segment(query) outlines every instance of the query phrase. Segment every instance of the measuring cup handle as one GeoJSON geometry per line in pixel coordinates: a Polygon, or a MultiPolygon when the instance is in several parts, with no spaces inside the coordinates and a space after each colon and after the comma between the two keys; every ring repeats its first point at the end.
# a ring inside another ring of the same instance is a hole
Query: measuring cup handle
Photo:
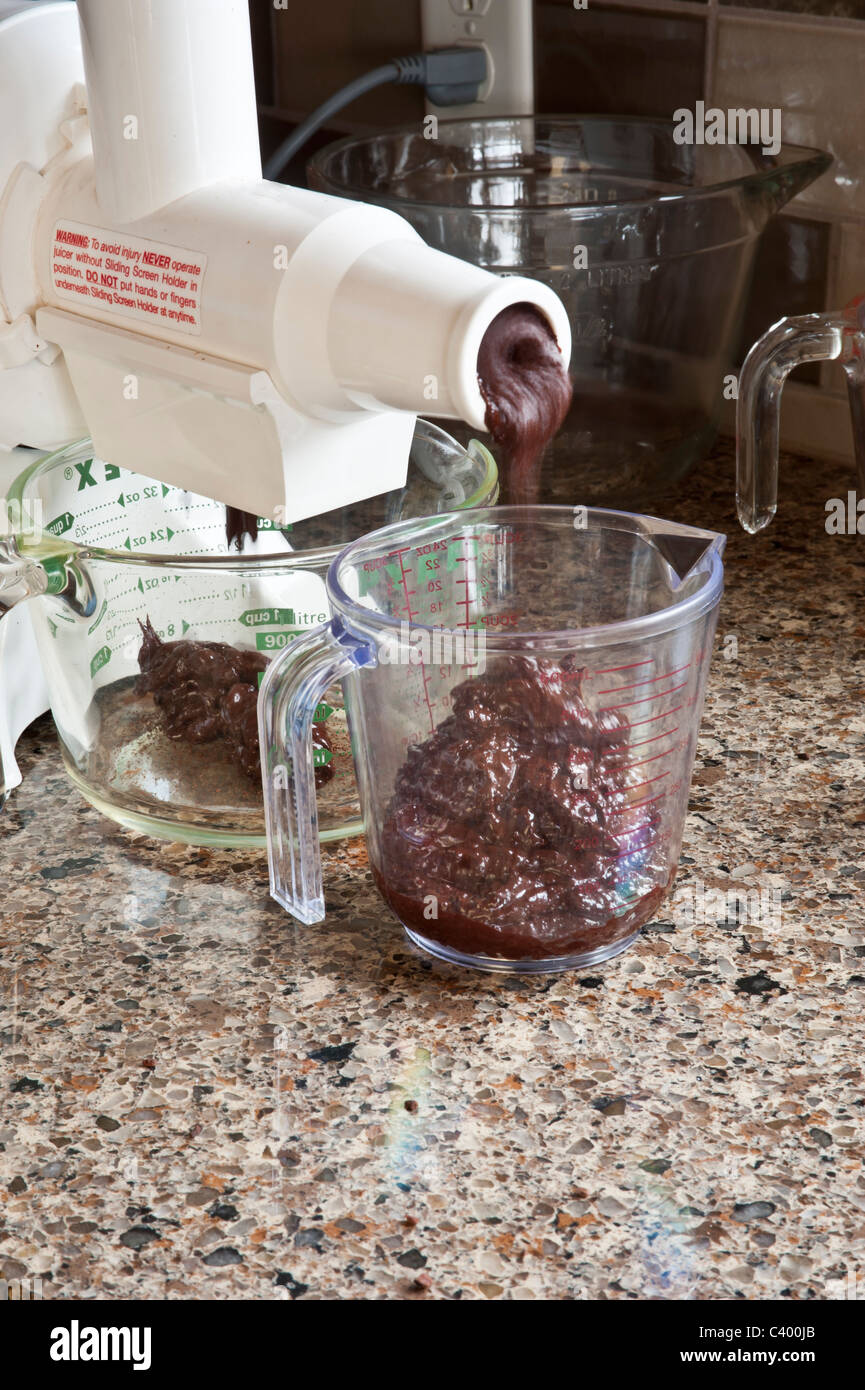
{"type": "Polygon", "coordinates": [[[267,669],[259,693],[258,714],[271,894],[289,912],[303,923],[315,923],[325,917],[313,755],[312,731],[315,708],[329,687],[359,668],[376,663],[375,650],[350,633],[335,619],[295,639],[267,669]]]}
{"type": "Polygon", "coordinates": [[[858,334],[858,327],[847,313],[800,315],[780,320],[751,347],[739,376],[736,430],[737,469],[737,508],[740,521],[745,530],[755,533],[771,522],[777,508],[779,429],[781,395],[787,376],[796,366],[813,361],[839,358],[849,344],[851,334],[858,334]]]}

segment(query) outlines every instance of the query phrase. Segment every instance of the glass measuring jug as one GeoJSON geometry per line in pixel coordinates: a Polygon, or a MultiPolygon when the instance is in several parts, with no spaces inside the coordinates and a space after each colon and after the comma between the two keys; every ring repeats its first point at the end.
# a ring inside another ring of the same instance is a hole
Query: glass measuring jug
{"type": "Polygon", "coordinates": [[[405,216],[428,244],[498,273],[530,275],[554,289],[568,310],[573,340],[570,369],[574,390],[572,411],[547,450],[540,501],[570,503],[576,496],[603,506],[652,507],[711,446],[722,406],[724,375],[731,371],[759,236],[777,209],[826,170],[831,158],[817,150],[785,144],[772,156],[755,144],[678,144],[673,122],[651,118],[541,115],[439,120],[435,140],[428,140],[417,122],[370,135],[349,136],[313,154],[309,167],[310,186],[320,191],[378,203],[405,216]]]}
{"type": "Polygon", "coordinates": [[[273,896],[307,924],[324,917],[311,734],[320,693],[342,678],[372,870],[380,891],[418,947],[447,960],[493,970],[553,970],[592,964],[623,951],[670,890],[678,861],[705,683],[723,580],[723,536],[653,518],[593,509],[538,506],[473,510],[385,528],[346,547],[327,572],[331,621],[304,635],[270,667],[263,680],[259,714],[273,896]]]}
{"type": "MultiPolygon", "coordinates": [[[[242,553],[229,551],[223,505],[123,470],[95,456],[88,442],[39,460],[18,478],[9,495],[8,515],[31,524],[0,540],[0,612],[32,596],[31,613],[67,773],[88,801],[105,814],[137,831],[191,844],[264,846],[265,836],[255,706],[261,672],[298,634],[329,617],[324,578],[328,565],[345,543],[384,521],[496,499],[497,471],[490,453],[476,441],[466,451],[436,426],[420,420],[412,444],[406,488],[285,529],[259,518],[258,539],[246,539],[242,553]],[[39,512],[44,520],[41,535],[31,522],[39,512]]],[[[318,703],[315,741],[323,839],[359,832],[359,806],[341,693],[338,689],[318,703]]],[[[6,671],[3,679],[22,679],[22,673],[6,671]]]]}
{"type": "Polygon", "coordinates": [[[852,300],[843,310],[785,318],[774,325],[751,347],[741,370],[738,392],[736,435],[737,457],[737,511],[743,528],[754,534],[770,523],[777,509],[780,412],[783,387],[791,371],[802,363],[836,359],[845,371],[860,495],[865,496],[865,294],[852,300]]]}

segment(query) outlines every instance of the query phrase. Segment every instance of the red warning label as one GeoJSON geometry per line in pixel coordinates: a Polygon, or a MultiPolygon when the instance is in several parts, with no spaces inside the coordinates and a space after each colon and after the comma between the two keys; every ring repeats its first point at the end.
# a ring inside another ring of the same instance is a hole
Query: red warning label
{"type": "Polygon", "coordinates": [[[128,236],[66,220],[56,223],[51,250],[51,274],[54,291],[60,300],[104,309],[178,331],[194,334],[200,333],[201,291],[207,260],[204,254],[146,239],[128,236]]]}

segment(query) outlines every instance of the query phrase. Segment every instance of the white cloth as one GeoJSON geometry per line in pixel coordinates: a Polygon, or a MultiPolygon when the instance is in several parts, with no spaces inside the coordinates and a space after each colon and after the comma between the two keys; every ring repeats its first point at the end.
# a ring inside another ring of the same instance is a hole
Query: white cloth
{"type": "MultiPolygon", "coordinates": [[[[22,779],[15,756],[15,745],[23,730],[49,707],[48,692],[38,653],[27,601],[10,611],[0,622],[0,766],[2,770],[0,789],[10,790],[20,784],[22,779]]],[[[0,451],[0,497],[5,497],[9,485],[27,465],[39,456],[39,451],[17,448],[10,451],[0,451]]]]}

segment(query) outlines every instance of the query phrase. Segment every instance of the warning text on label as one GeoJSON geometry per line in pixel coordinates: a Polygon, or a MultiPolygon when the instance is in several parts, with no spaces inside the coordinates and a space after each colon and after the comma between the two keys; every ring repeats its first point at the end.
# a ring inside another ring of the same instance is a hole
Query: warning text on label
{"type": "Polygon", "coordinates": [[[200,315],[202,285],[207,259],[203,254],[141,238],[115,235],[109,231],[69,221],[56,223],[51,249],[51,271],[53,288],[60,299],[78,303],[82,309],[88,306],[151,322],[176,331],[197,334],[201,331],[200,315]]]}

